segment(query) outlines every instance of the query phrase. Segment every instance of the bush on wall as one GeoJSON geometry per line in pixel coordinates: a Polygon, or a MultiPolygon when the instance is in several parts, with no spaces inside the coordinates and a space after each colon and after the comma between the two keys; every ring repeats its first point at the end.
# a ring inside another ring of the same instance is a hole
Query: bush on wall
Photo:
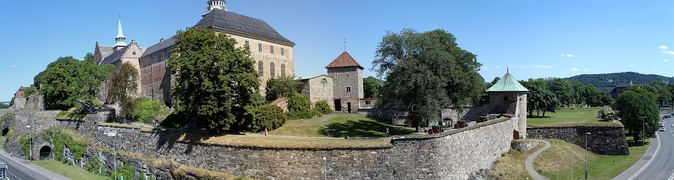
{"type": "Polygon", "coordinates": [[[321,101],[317,102],[314,108],[314,110],[319,112],[323,114],[329,114],[333,112],[332,110],[326,101],[321,101]]]}
{"type": "Polygon", "coordinates": [[[264,106],[259,108],[257,107],[248,107],[246,113],[247,117],[250,121],[246,128],[250,131],[257,132],[263,131],[266,127],[269,131],[270,130],[276,129],[282,126],[288,119],[286,115],[280,107],[268,105],[269,106],[264,106]]]}

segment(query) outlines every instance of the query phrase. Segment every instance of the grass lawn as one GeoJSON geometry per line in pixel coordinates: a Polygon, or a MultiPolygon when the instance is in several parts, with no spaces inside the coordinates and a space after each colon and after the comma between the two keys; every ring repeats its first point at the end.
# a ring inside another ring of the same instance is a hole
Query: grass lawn
{"type": "MultiPolygon", "coordinates": [[[[544,139],[551,143],[551,146],[540,154],[534,161],[533,166],[540,174],[550,179],[557,179],[558,174],[560,179],[583,179],[585,166],[584,162],[585,156],[585,151],[582,147],[557,139],[544,139]]],[[[630,146],[630,155],[622,156],[617,155],[613,156],[595,154],[591,152],[587,152],[588,162],[588,179],[610,179],[618,175],[630,167],[640,159],[644,152],[640,145],[630,146]]],[[[497,179],[532,179],[529,175],[525,168],[525,161],[527,157],[538,149],[543,147],[543,143],[539,143],[537,147],[527,151],[519,151],[512,149],[504,156],[498,159],[490,175],[497,179]]],[[[650,145],[648,140],[645,147],[646,151],[650,145]]],[[[631,140],[630,136],[627,141],[631,140]]]]}
{"type": "Polygon", "coordinates": [[[554,113],[550,112],[546,113],[546,117],[540,117],[542,118],[534,117],[527,117],[527,124],[531,125],[532,124],[540,124],[563,123],[589,123],[606,122],[596,117],[597,111],[607,108],[605,107],[594,107],[592,108],[577,108],[573,109],[569,108],[558,110],[554,113]]]}
{"type": "MultiPolygon", "coordinates": [[[[558,170],[559,179],[563,179],[584,178],[585,165],[583,160],[585,151],[582,147],[559,140],[551,139],[547,139],[553,145],[536,158],[533,167],[543,175],[551,179],[556,179],[558,170]]],[[[612,179],[630,167],[642,157],[644,152],[640,143],[639,145],[630,146],[630,155],[600,155],[588,152],[588,179],[612,179]]],[[[649,140],[647,140],[646,147],[642,147],[647,150],[650,145],[649,140]]],[[[633,137],[628,137],[628,143],[633,137]]]]}
{"type": "Polygon", "coordinates": [[[354,137],[381,137],[386,136],[386,128],[389,128],[389,135],[401,135],[413,133],[415,129],[410,127],[398,126],[393,125],[373,119],[357,114],[348,114],[336,113],[310,119],[302,120],[291,120],[287,122],[280,128],[269,132],[269,134],[277,135],[292,136],[317,137],[324,137],[329,136],[324,129],[324,127],[337,130],[334,132],[328,132],[330,137],[343,137],[344,134],[354,137]]]}
{"type": "Polygon", "coordinates": [[[51,171],[69,178],[76,180],[82,179],[91,180],[106,180],[111,178],[104,176],[90,172],[86,171],[86,170],[69,165],[64,164],[60,162],[53,160],[41,160],[39,161],[33,161],[33,163],[51,171]]]}

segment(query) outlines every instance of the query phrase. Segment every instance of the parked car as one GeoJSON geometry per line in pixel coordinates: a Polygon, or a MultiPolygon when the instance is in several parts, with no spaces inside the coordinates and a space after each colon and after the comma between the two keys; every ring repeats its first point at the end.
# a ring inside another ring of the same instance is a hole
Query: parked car
{"type": "Polygon", "coordinates": [[[665,128],[663,127],[662,127],[658,130],[664,132],[665,132],[665,128]]]}

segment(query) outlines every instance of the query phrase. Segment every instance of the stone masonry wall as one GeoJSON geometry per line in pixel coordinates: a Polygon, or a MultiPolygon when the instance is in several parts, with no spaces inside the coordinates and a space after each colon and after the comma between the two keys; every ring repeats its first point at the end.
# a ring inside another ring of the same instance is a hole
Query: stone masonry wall
{"type": "Polygon", "coordinates": [[[495,161],[510,149],[510,143],[512,139],[512,132],[513,120],[509,119],[491,125],[469,129],[452,134],[438,137],[410,138],[400,138],[392,140],[393,148],[359,149],[329,149],[323,150],[250,148],[177,142],[166,138],[163,133],[143,132],[137,129],[98,126],[96,142],[98,146],[112,148],[116,143],[117,149],[131,152],[151,155],[159,159],[172,159],[182,164],[215,171],[259,177],[282,179],[321,179],[323,175],[323,168],[327,167],[326,175],[330,179],[468,179],[492,168],[495,161]],[[104,132],[117,131],[117,137],[107,137],[104,132]]]}
{"type": "Polygon", "coordinates": [[[624,131],[624,127],[608,127],[586,126],[573,126],[569,127],[531,127],[527,128],[527,136],[530,138],[545,138],[560,139],[580,146],[585,148],[585,136],[586,132],[592,133],[587,138],[587,148],[591,151],[595,153],[609,155],[629,155],[629,150],[624,131]]]}

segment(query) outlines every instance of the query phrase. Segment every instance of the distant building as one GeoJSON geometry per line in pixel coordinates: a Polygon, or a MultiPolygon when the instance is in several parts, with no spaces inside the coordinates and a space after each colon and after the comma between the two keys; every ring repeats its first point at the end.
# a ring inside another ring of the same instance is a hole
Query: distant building
{"type": "MultiPolygon", "coordinates": [[[[113,64],[117,70],[122,64],[127,62],[134,66],[134,67],[138,72],[141,77],[140,71],[139,60],[140,56],[144,53],[144,49],[137,44],[135,40],[132,40],[130,44],[125,43],[126,38],[123,34],[121,20],[120,20],[118,24],[118,34],[115,38],[116,43],[115,46],[100,46],[97,41],[96,44],[94,54],[94,63],[101,65],[113,64]]],[[[141,91],[140,87],[139,89],[135,92],[126,92],[130,95],[134,97],[139,95],[141,91]]],[[[138,87],[142,86],[140,79],[136,82],[138,87]]]]}
{"type": "MultiPolygon", "coordinates": [[[[202,15],[202,19],[193,27],[202,28],[208,28],[218,32],[226,34],[237,41],[237,47],[242,47],[246,46],[250,49],[252,58],[256,61],[255,67],[259,75],[260,81],[259,89],[262,95],[265,95],[265,87],[267,80],[279,76],[294,76],[294,49],[295,43],[285,38],[272,27],[262,20],[231,12],[226,10],[226,5],[224,0],[208,0],[209,6],[206,13],[202,15]]],[[[166,64],[166,60],[170,57],[170,53],[176,46],[176,42],[173,37],[152,46],[140,57],[141,75],[141,87],[143,96],[161,101],[168,105],[170,102],[168,95],[173,78],[169,74],[166,64]]]]}
{"type": "Polygon", "coordinates": [[[333,80],[333,98],[334,110],[338,112],[344,112],[353,113],[358,111],[360,107],[360,99],[364,97],[363,84],[363,67],[350,55],[345,51],[341,54],[326,67],[328,74],[333,80]]]}
{"type": "Polygon", "coordinates": [[[15,100],[17,98],[25,98],[24,95],[24,93],[27,88],[22,86],[20,86],[20,88],[15,92],[14,96],[15,100]]]}
{"type": "Polygon", "coordinates": [[[614,99],[618,99],[619,95],[623,93],[631,84],[632,83],[622,83],[615,87],[614,87],[610,93],[612,98],[614,99]]]}
{"type": "Polygon", "coordinates": [[[302,82],[304,86],[301,93],[307,95],[311,101],[312,107],[318,102],[322,101],[326,101],[330,108],[334,110],[333,91],[333,79],[326,75],[317,75],[319,76],[301,77],[297,79],[302,82]]]}

